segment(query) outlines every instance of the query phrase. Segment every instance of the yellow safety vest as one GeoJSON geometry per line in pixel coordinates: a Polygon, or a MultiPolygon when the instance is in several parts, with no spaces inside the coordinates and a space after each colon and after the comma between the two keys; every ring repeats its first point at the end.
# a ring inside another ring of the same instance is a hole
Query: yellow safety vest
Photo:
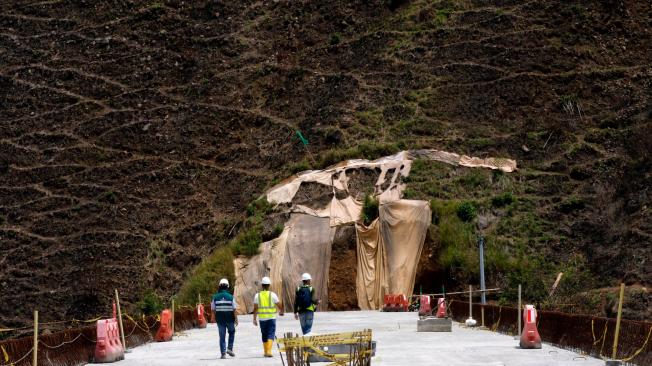
{"type": "Polygon", "coordinates": [[[276,307],[272,300],[272,291],[260,291],[258,294],[258,317],[262,320],[275,318],[276,314],[276,307]]]}

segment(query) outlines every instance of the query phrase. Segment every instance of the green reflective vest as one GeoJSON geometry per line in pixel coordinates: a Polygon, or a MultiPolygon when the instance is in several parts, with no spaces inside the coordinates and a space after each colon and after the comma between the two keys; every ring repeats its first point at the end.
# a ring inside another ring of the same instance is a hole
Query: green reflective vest
{"type": "Polygon", "coordinates": [[[276,307],[273,302],[272,295],[272,291],[262,291],[258,292],[258,317],[262,320],[271,319],[275,318],[276,314],[276,307]]]}

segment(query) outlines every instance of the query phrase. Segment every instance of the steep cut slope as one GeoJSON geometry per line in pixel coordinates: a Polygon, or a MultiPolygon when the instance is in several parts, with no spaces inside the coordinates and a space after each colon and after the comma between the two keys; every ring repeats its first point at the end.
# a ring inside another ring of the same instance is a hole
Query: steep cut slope
{"type": "Polygon", "coordinates": [[[46,320],[106,312],[112,287],[122,288],[127,304],[136,302],[149,287],[169,296],[177,291],[185,274],[221,242],[237,233],[244,206],[273,180],[295,170],[332,163],[348,157],[375,157],[404,148],[432,147],[481,156],[508,156],[518,160],[536,211],[550,223],[539,236],[564,239],[559,249],[580,253],[603,286],[618,278],[650,285],[652,222],[650,205],[652,113],[652,13],[649,1],[553,1],[465,0],[431,1],[233,1],[127,0],[9,1],[0,3],[0,281],[0,320],[9,326],[29,320],[33,303],[37,304],[46,320]],[[296,136],[297,129],[310,141],[305,148],[296,136]]]}

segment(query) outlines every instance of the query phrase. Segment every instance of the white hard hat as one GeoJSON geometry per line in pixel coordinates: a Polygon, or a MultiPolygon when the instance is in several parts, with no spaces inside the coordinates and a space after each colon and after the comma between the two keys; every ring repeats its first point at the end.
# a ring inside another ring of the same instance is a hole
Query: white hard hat
{"type": "Polygon", "coordinates": [[[310,279],[312,279],[310,274],[308,273],[303,273],[302,276],[302,281],[312,280],[310,279]]]}
{"type": "Polygon", "coordinates": [[[269,277],[263,277],[261,281],[261,284],[264,285],[270,285],[271,283],[271,281],[269,277]]]}
{"type": "Polygon", "coordinates": [[[219,283],[219,285],[226,285],[228,288],[229,284],[229,283],[228,279],[224,278],[222,278],[219,283]]]}

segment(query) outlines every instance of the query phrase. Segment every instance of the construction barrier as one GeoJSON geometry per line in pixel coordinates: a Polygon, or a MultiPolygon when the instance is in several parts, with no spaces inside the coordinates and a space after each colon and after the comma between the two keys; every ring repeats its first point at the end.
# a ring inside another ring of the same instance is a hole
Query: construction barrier
{"type": "Polygon", "coordinates": [[[446,300],[443,298],[438,298],[437,312],[436,315],[437,318],[446,318],[447,316],[446,304],[446,300]]]}
{"type": "Polygon", "coordinates": [[[96,324],[96,342],[94,362],[97,363],[108,363],[118,361],[124,359],[124,348],[120,340],[120,333],[117,319],[112,319],[98,320],[96,324]]]}
{"type": "Polygon", "coordinates": [[[383,307],[382,311],[391,311],[392,305],[394,300],[393,299],[394,295],[389,294],[385,294],[384,296],[383,307]]]}
{"type": "Polygon", "coordinates": [[[168,308],[162,311],[160,318],[160,325],[155,337],[156,342],[166,342],[172,340],[174,331],[172,327],[172,313],[168,308]]]}
{"type": "Polygon", "coordinates": [[[431,315],[432,311],[430,300],[430,296],[424,295],[420,295],[419,300],[419,313],[418,311],[419,316],[424,316],[431,315]]]}
{"type": "Polygon", "coordinates": [[[399,294],[396,299],[395,307],[397,310],[395,311],[405,312],[409,311],[408,310],[409,304],[407,297],[403,294],[399,294]]]}
{"type": "Polygon", "coordinates": [[[195,326],[199,328],[205,328],[207,327],[207,323],[204,312],[204,305],[202,304],[198,304],[196,308],[196,314],[197,318],[195,326]]]}
{"type": "Polygon", "coordinates": [[[213,311],[211,311],[211,315],[209,323],[210,322],[211,324],[215,324],[216,323],[215,312],[213,311]]]}
{"type": "Polygon", "coordinates": [[[409,303],[406,296],[403,294],[385,294],[384,297],[384,302],[383,311],[388,312],[408,312],[409,303]]]}
{"type": "Polygon", "coordinates": [[[523,317],[523,321],[524,325],[521,336],[519,344],[521,348],[528,349],[541,349],[541,339],[537,329],[537,325],[536,321],[537,317],[537,312],[533,305],[526,305],[524,310],[523,317]]]}
{"type": "MultiPolygon", "coordinates": [[[[540,310],[537,315],[537,327],[542,341],[566,349],[586,354],[594,357],[605,358],[611,355],[611,348],[614,338],[616,319],[540,310]]],[[[621,324],[617,354],[617,358],[636,365],[652,365],[652,322],[621,320],[621,324]]],[[[506,307],[494,305],[484,305],[473,303],[473,318],[482,319],[481,308],[484,307],[484,324],[493,331],[513,335],[518,334],[518,309],[514,307],[506,307]]],[[[459,301],[455,300],[448,303],[450,317],[459,322],[463,322],[469,317],[469,306],[468,301],[459,301]]]]}
{"type": "MultiPolygon", "coordinates": [[[[38,360],[46,360],[51,364],[62,366],[75,366],[92,362],[95,354],[97,330],[96,325],[88,325],[71,329],[67,329],[46,334],[39,335],[38,360]]],[[[159,327],[159,317],[152,316],[135,319],[123,312],[123,319],[126,347],[131,348],[152,341],[159,327]]],[[[0,365],[31,366],[33,343],[33,336],[26,334],[20,337],[0,341],[0,365]]],[[[175,312],[175,327],[178,331],[192,328],[195,318],[194,309],[189,309],[175,312]]],[[[72,320],[40,323],[46,325],[51,329],[56,326],[66,326],[66,324],[85,324],[97,322],[98,318],[86,321],[72,320]]]]}

